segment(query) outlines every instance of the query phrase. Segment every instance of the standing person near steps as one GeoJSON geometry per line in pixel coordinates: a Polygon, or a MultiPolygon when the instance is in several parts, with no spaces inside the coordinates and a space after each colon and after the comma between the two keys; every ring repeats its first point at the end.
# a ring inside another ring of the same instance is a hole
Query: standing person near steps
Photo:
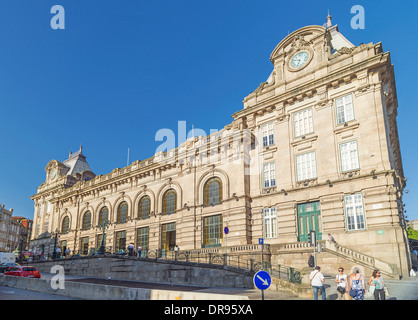
{"type": "Polygon", "coordinates": [[[344,274],[344,270],[341,266],[338,270],[338,274],[337,274],[335,279],[335,283],[337,283],[337,289],[338,295],[341,300],[345,300],[344,297],[345,292],[346,294],[347,286],[347,275],[344,274]]]}
{"type": "Polygon", "coordinates": [[[308,266],[311,268],[315,267],[314,256],[313,258],[312,254],[308,253],[308,266]]]}
{"type": "Polygon", "coordinates": [[[374,292],[374,296],[375,300],[385,300],[385,286],[380,270],[374,270],[371,277],[368,282],[369,286],[373,286],[375,287],[374,292]]]}
{"type": "Polygon", "coordinates": [[[348,290],[350,295],[353,299],[354,300],[362,300],[364,299],[365,287],[365,282],[364,277],[360,274],[360,269],[356,267],[357,268],[354,268],[353,272],[350,276],[349,281],[349,286],[348,290]]]}
{"type": "Polygon", "coordinates": [[[318,300],[318,290],[321,290],[322,294],[322,300],[326,300],[326,296],[325,289],[323,283],[325,279],[322,273],[319,271],[322,269],[318,266],[316,266],[314,271],[311,272],[309,279],[310,279],[313,290],[314,296],[314,300],[318,300]]]}

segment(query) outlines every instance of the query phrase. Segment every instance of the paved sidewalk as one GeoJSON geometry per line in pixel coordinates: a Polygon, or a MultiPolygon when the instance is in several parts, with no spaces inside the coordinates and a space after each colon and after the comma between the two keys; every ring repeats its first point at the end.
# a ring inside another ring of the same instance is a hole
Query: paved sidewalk
{"type": "MultiPolygon", "coordinates": [[[[389,291],[389,297],[387,297],[387,300],[418,300],[418,277],[408,277],[401,280],[390,280],[384,279],[389,291]]],[[[336,288],[336,284],[334,281],[336,275],[325,275],[325,288],[326,292],[327,300],[337,300],[338,296],[336,288]]],[[[366,290],[369,287],[367,282],[371,276],[366,276],[366,290]]],[[[374,300],[374,296],[370,298],[366,298],[363,300],[374,300]]]]}
{"type": "MultiPolygon", "coordinates": [[[[66,275],[65,277],[66,281],[79,281],[100,284],[141,288],[180,291],[192,291],[204,293],[247,296],[251,300],[261,300],[261,291],[257,289],[234,288],[226,287],[209,287],[190,285],[179,285],[167,283],[154,283],[150,282],[110,279],[85,277],[72,275],[66,275]]],[[[298,296],[282,292],[270,291],[268,290],[264,292],[264,300],[301,300],[298,296]]],[[[55,275],[48,273],[41,273],[42,279],[50,279],[55,275]]]]}

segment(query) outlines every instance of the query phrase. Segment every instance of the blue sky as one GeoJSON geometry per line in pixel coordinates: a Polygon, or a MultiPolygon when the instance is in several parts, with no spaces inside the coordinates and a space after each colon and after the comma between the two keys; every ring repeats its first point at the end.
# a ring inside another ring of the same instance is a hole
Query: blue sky
{"type": "Polygon", "coordinates": [[[30,198],[45,178],[44,168],[51,159],[62,161],[66,159],[70,150],[77,151],[81,143],[92,170],[97,174],[105,174],[117,167],[125,167],[129,147],[131,161],[151,157],[160,143],[155,140],[155,133],[163,127],[177,132],[178,121],[186,121],[188,130],[193,126],[204,130],[221,129],[232,120],[231,115],[242,108],[242,100],[270,75],[272,65],[268,58],[276,45],[289,33],[307,25],[323,25],[329,8],[334,24],[338,24],[340,30],[353,44],[382,42],[385,51],[390,51],[395,70],[399,106],[398,113],[398,126],[408,193],[404,197],[408,219],[418,219],[418,186],[415,159],[418,159],[416,123],[418,116],[416,97],[417,87],[413,74],[417,74],[417,21],[418,5],[416,1],[391,2],[387,1],[266,1],[232,0],[214,1],[70,0],[1,0],[0,8],[0,202],[15,209],[14,214],[33,218],[33,203],[30,198]],[[366,24],[364,31],[350,28],[351,6],[361,4],[365,9],[366,24]],[[66,30],[54,30],[50,27],[51,7],[58,4],[65,8],[66,30]]]}

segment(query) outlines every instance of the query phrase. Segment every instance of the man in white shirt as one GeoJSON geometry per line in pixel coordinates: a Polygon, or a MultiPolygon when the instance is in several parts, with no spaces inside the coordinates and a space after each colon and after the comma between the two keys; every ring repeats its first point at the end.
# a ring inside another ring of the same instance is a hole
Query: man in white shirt
{"type": "Polygon", "coordinates": [[[320,271],[320,267],[316,266],[314,271],[311,272],[309,279],[310,279],[313,290],[314,296],[314,300],[318,300],[318,290],[321,290],[322,294],[322,300],[326,300],[325,286],[324,288],[323,283],[325,280],[323,275],[320,271]]]}

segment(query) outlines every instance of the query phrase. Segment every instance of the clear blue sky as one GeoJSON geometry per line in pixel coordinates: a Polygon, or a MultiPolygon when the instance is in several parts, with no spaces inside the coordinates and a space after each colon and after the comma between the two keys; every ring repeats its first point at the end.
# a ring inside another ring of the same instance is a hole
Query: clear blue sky
{"type": "Polygon", "coordinates": [[[80,143],[93,171],[97,174],[105,174],[117,167],[125,167],[128,147],[131,161],[151,157],[160,143],[155,141],[155,133],[163,127],[177,131],[177,121],[187,121],[187,128],[220,129],[232,121],[231,115],[242,108],[242,100],[270,75],[272,65],[268,58],[276,45],[289,33],[307,25],[323,25],[329,8],[334,24],[338,24],[341,32],[354,44],[383,42],[384,51],[390,51],[395,70],[399,105],[398,122],[404,168],[409,192],[404,198],[409,219],[418,219],[418,176],[415,163],[418,158],[417,143],[417,85],[414,77],[417,73],[418,31],[418,1],[311,1],[187,0],[168,1],[116,0],[0,0],[0,202],[15,209],[15,214],[33,218],[33,203],[30,198],[45,178],[44,168],[51,159],[62,161],[66,159],[70,150],[77,151],[80,143]],[[65,8],[66,30],[54,30],[50,28],[51,7],[58,4],[65,8]],[[365,30],[353,30],[350,26],[352,5],[364,5],[366,16],[365,30]]]}

